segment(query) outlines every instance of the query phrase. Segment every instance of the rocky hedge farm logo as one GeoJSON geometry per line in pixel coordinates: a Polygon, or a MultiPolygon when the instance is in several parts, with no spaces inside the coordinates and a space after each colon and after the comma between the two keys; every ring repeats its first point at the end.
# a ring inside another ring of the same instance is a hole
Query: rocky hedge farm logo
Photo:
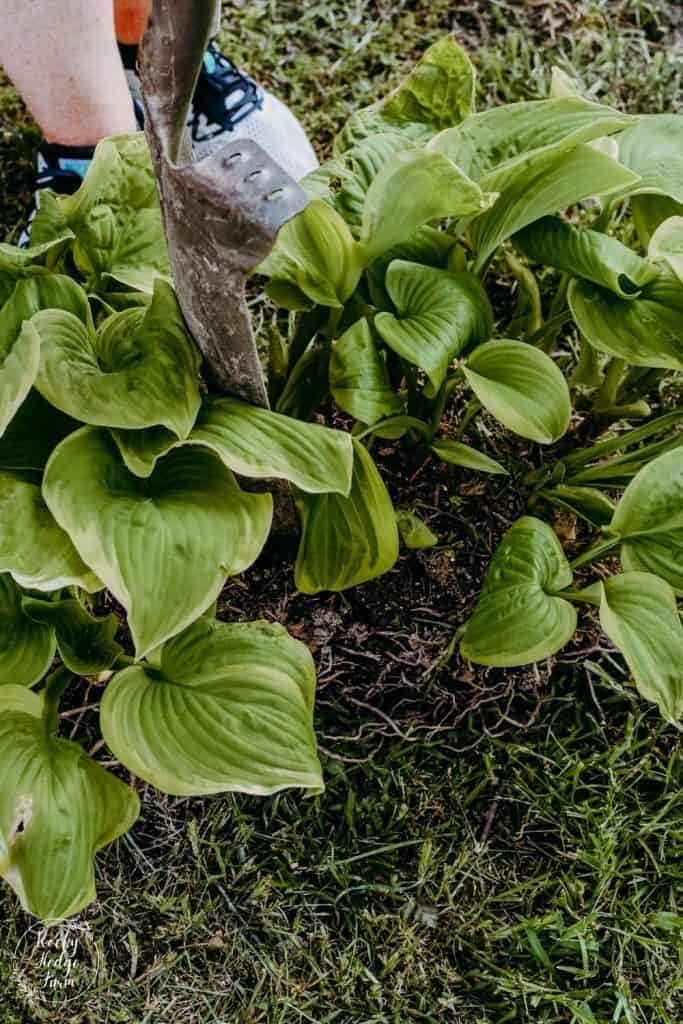
{"type": "Polygon", "coordinates": [[[19,991],[29,1005],[59,1003],[63,1005],[65,1001],[93,985],[98,975],[100,955],[91,930],[87,923],[65,922],[55,927],[34,926],[24,933],[15,950],[15,980],[19,991]]]}

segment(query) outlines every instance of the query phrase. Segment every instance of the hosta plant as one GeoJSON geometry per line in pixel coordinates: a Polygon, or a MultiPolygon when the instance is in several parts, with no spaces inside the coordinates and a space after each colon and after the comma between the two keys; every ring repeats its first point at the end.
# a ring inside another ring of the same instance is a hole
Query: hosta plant
{"type": "MultiPolygon", "coordinates": [[[[0,245],[0,686],[0,871],[28,910],[50,921],[75,913],[92,900],[95,852],[130,827],[138,811],[137,793],[59,733],[60,701],[87,678],[101,689],[101,734],[122,767],[170,794],[191,795],[236,791],[266,795],[292,785],[315,792],[323,785],[313,729],[314,667],[308,650],[276,624],[218,622],[214,605],[228,577],[248,569],[265,545],[281,480],[300,511],[301,535],[293,578],[303,593],[345,589],[389,571],[398,557],[398,519],[371,453],[376,436],[469,470],[503,474],[510,469],[461,438],[482,411],[524,440],[532,463],[524,480],[531,507],[568,506],[606,535],[589,557],[620,548],[625,574],[580,588],[549,525],[529,515],[506,536],[462,640],[465,655],[486,664],[519,664],[557,651],[575,629],[575,601],[599,602],[604,630],[623,651],[641,691],[674,721],[681,713],[680,684],[670,671],[681,637],[674,595],[683,585],[683,568],[676,565],[677,413],[620,433],[622,419],[648,418],[660,386],[681,368],[683,135],[677,117],[631,117],[582,98],[565,76],[554,76],[552,98],[474,112],[474,69],[450,37],[432,47],[409,78],[387,99],[353,115],[338,137],[334,158],[304,181],[312,199],[306,210],[285,226],[271,256],[258,269],[290,330],[271,344],[269,410],[208,391],[171,283],[149,155],[142,135],[101,142],[84,186],[72,197],[43,196],[28,249],[0,245]],[[514,310],[492,303],[491,281],[501,273],[515,288],[514,310]],[[350,433],[321,425],[330,402],[353,423],[350,433]],[[545,309],[538,280],[555,270],[556,295],[545,309]],[[453,437],[451,404],[465,396],[466,410],[453,437]],[[616,509],[609,493],[627,487],[616,509]]],[[[435,539],[408,509],[397,515],[405,543],[420,548],[435,539]]]]}

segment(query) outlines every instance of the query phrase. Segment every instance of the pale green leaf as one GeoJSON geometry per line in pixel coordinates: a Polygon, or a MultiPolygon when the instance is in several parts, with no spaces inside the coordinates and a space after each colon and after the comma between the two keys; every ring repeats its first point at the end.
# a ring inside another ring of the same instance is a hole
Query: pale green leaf
{"type": "Polygon", "coordinates": [[[507,470],[499,463],[487,455],[465,444],[447,439],[441,439],[432,443],[431,449],[438,458],[447,463],[480,472],[491,474],[507,475],[507,470]]]}
{"type": "Polygon", "coordinates": [[[126,767],[161,790],[176,795],[195,795],[234,791],[266,796],[288,787],[322,788],[322,779],[312,721],[316,671],[306,646],[290,637],[282,626],[263,622],[225,624],[204,618],[162,646],[158,668],[152,672],[141,665],[123,670],[106,688],[101,710],[102,732],[109,747],[126,767]]]}
{"type": "Polygon", "coordinates": [[[466,350],[483,342],[491,335],[493,316],[489,301],[478,279],[469,273],[455,273],[398,260],[391,264],[386,276],[386,287],[396,309],[396,315],[382,312],[375,317],[375,325],[384,342],[404,359],[424,370],[429,379],[432,393],[436,393],[444,381],[449,365],[466,350]]]}
{"type": "Polygon", "coordinates": [[[563,436],[569,425],[571,414],[571,402],[568,386],[562,373],[549,356],[537,348],[519,341],[495,340],[480,346],[469,356],[464,372],[468,383],[483,406],[506,427],[521,436],[542,444],[550,444],[563,436]]]}
{"type": "Polygon", "coordinates": [[[398,414],[403,410],[404,402],[392,389],[386,364],[375,343],[370,325],[366,318],[361,318],[338,339],[332,350],[329,369],[330,390],[338,407],[364,424],[373,424],[383,418],[398,414]]]}
{"type": "Polygon", "coordinates": [[[457,240],[447,232],[426,226],[421,228],[411,237],[386,251],[371,263],[367,270],[367,278],[372,302],[379,310],[392,311],[391,300],[385,288],[386,274],[391,263],[395,260],[402,260],[431,267],[445,269],[448,263],[448,256],[457,240]]]}
{"type": "Polygon", "coordinates": [[[373,182],[386,163],[395,153],[406,150],[415,150],[414,143],[397,133],[386,132],[372,136],[346,152],[340,157],[331,162],[330,172],[339,183],[339,188],[330,190],[330,196],[336,210],[344,219],[356,237],[362,232],[363,212],[368,192],[373,182]]]}
{"type": "Polygon", "coordinates": [[[679,447],[660,456],[641,469],[628,485],[618,505],[608,532],[622,539],[621,560],[625,571],[641,571],[654,573],[670,583],[679,595],[683,595],[683,448],[679,447]]]}
{"type": "Polygon", "coordinates": [[[556,147],[541,151],[538,155],[513,161],[489,172],[481,181],[481,187],[500,196],[489,210],[472,221],[468,230],[470,241],[477,254],[474,270],[481,271],[501,243],[528,225],[548,214],[553,214],[589,197],[607,195],[632,183],[636,179],[632,173],[608,156],[587,145],[580,145],[567,151],[557,153],[556,147]]]}
{"type": "Polygon", "coordinates": [[[616,239],[599,232],[586,229],[578,229],[560,217],[548,216],[536,221],[514,236],[513,242],[533,262],[549,265],[576,277],[582,278],[609,290],[622,298],[633,298],[639,295],[644,287],[658,277],[659,269],[654,263],[639,256],[616,239]]]}
{"type": "Polygon", "coordinates": [[[300,592],[310,594],[325,590],[339,591],[377,577],[392,568],[398,556],[398,533],[392,504],[382,479],[368,451],[360,442],[354,441],[355,456],[351,491],[348,497],[331,494],[307,496],[302,494],[297,503],[302,521],[302,534],[295,569],[295,583],[300,592]]]}
{"type": "Polygon", "coordinates": [[[42,717],[44,710],[43,693],[37,693],[27,687],[9,683],[0,687],[0,717],[6,711],[17,711],[38,718],[42,717]]]}
{"type": "Polygon", "coordinates": [[[603,630],[623,654],[639,692],[644,698],[657,704],[663,717],[671,722],[677,722],[683,714],[683,629],[673,589],[663,580],[648,572],[629,572],[602,581],[601,588],[600,621],[603,630]]]}
{"type": "Polygon", "coordinates": [[[657,228],[651,238],[648,253],[650,259],[666,264],[679,281],[683,284],[683,216],[674,216],[663,221],[657,228]]]}
{"type": "Polygon", "coordinates": [[[574,485],[559,484],[550,489],[541,491],[541,495],[550,502],[574,513],[596,528],[601,528],[607,525],[612,519],[615,507],[614,503],[606,494],[594,487],[585,487],[574,485]]]}
{"type": "Polygon", "coordinates": [[[36,387],[45,398],[62,411],[86,423],[123,428],[140,428],[158,425],[164,426],[185,438],[194,423],[200,404],[198,381],[200,358],[188,334],[173,289],[165,282],[157,279],[153,300],[148,309],[134,308],[108,317],[97,331],[71,313],[55,310],[46,310],[36,315],[24,329],[34,330],[40,339],[41,355],[36,387]]]}
{"type": "Polygon", "coordinates": [[[683,203],[683,116],[672,114],[657,114],[639,117],[636,123],[626,129],[616,137],[619,149],[619,162],[637,174],[639,179],[612,198],[616,200],[624,197],[647,194],[665,196],[679,203],[683,203]]]}
{"type": "MultiPolygon", "coordinates": [[[[50,592],[73,584],[93,593],[102,588],[102,583],[78,554],[68,535],[56,522],[45,503],[40,487],[33,476],[15,471],[0,471],[0,572],[9,572],[21,586],[50,592]]],[[[85,522],[87,518],[83,511],[87,506],[81,508],[81,519],[85,522]]]]}
{"type": "Polygon", "coordinates": [[[83,315],[89,315],[86,295],[75,282],[59,275],[45,275],[41,277],[24,278],[18,281],[11,296],[0,309],[0,436],[2,435],[34,384],[40,364],[40,339],[31,331],[27,330],[25,322],[41,309],[52,308],[83,311],[83,315]]]}
{"type": "Polygon", "coordinates": [[[480,182],[495,169],[504,170],[509,174],[522,168],[531,169],[584,143],[612,133],[632,123],[634,119],[610,108],[578,97],[526,101],[494,107],[468,117],[461,125],[438,134],[430,143],[430,148],[443,153],[460,166],[466,174],[480,182]]]}
{"type": "Polygon", "coordinates": [[[31,597],[24,597],[22,607],[25,615],[34,622],[55,631],[60,657],[68,669],[78,675],[92,675],[109,669],[122,651],[122,647],[113,640],[119,625],[117,617],[113,613],[101,618],[94,618],[75,597],[58,600],[43,600],[31,597]]]}
{"type": "Polygon", "coordinates": [[[474,69],[466,53],[450,35],[446,35],[427,49],[418,64],[395,90],[378,105],[382,116],[391,121],[423,124],[434,130],[440,130],[457,124],[467,118],[474,108],[475,78],[474,69]]]}
{"type": "Polygon", "coordinates": [[[508,530],[493,556],[475,609],[467,624],[461,644],[461,655],[479,664],[502,667],[513,667],[528,664],[551,656],[563,647],[575,633],[577,619],[575,608],[557,593],[572,584],[572,573],[558,538],[548,525],[532,517],[524,516],[508,530]]]}
{"type": "Polygon", "coordinates": [[[0,789],[0,873],[17,894],[23,908],[49,923],[77,913],[95,899],[94,854],[132,827],[139,812],[139,800],[134,791],[90,759],[79,745],[49,735],[44,721],[30,712],[0,708],[0,745],[3,783],[0,789]]]}
{"type": "Polygon", "coordinates": [[[281,228],[274,250],[258,268],[258,272],[269,276],[272,282],[284,283],[295,288],[317,304],[339,309],[355,290],[362,268],[360,252],[347,225],[339,214],[323,200],[313,199],[304,210],[281,228]]]}
{"type": "Polygon", "coordinates": [[[585,339],[595,348],[637,366],[683,369],[683,285],[673,274],[663,269],[658,277],[635,299],[622,299],[607,290],[587,282],[575,280],[570,285],[568,299],[573,318],[585,339]]]}
{"type": "Polygon", "coordinates": [[[491,206],[496,196],[482,191],[476,183],[468,178],[451,160],[439,153],[416,149],[397,152],[388,158],[368,189],[364,205],[360,241],[367,264],[390,248],[409,239],[423,225],[446,218],[459,218],[479,214],[491,206]]]}
{"type": "Polygon", "coordinates": [[[422,549],[431,547],[438,543],[438,538],[417,514],[408,510],[396,510],[395,515],[400,537],[405,546],[410,549],[422,549]]]}
{"type": "MultiPolygon", "coordinates": [[[[40,680],[49,669],[55,654],[55,636],[51,626],[37,623],[25,615],[22,609],[22,591],[9,574],[0,574],[0,692],[8,685],[23,687],[31,686],[40,680]]],[[[0,704],[0,716],[3,709],[0,704]]]]}
{"type": "Polygon", "coordinates": [[[212,452],[196,446],[178,447],[159,461],[149,479],[140,479],[126,468],[113,441],[106,432],[88,426],[67,437],[54,452],[46,468],[43,489],[48,506],[61,526],[68,531],[76,548],[126,610],[136,650],[139,657],[195,620],[216,599],[228,576],[243,571],[257,558],[269,533],[272,514],[272,496],[241,492],[231,473],[212,452]]]}
{"type": "MultiPolygon", "coordinates": [[[[376,104],[369,107],[358,110],[353,113],[335,139],[333,150],[336,159],[374,135],[388,133],[399,134],[409,142],[421,145],[427,142],[434,134],[434,128],[419,123],[391,121],[384,117],[376,104]]],[[[301,183],[306,186],[307,178],[301,183]]],[[[319,184],[319,178],[315,184],[319,184]]]]}

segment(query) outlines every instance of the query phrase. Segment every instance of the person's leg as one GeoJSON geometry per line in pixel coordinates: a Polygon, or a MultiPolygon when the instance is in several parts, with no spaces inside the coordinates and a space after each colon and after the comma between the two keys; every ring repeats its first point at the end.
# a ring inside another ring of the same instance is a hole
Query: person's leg
{"type": "Polygon", "coordinates": [[[130,95],[117,47],[112,0],[16,0],[0,0],[0,62],[22,95],[48,141],[71,146],[91,145],[108,135],[135,131],[137,127],[130,95]]]}

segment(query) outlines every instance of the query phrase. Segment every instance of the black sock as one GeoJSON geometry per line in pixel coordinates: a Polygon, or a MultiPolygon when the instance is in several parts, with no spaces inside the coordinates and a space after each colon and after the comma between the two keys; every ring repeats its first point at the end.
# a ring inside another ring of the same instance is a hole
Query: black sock
{"type": "Polygon", "coordinates": [[[119,50],[123,65],[126,70],[135,70],[136,68],[138,52],[138,46],[134,44],[130,44],[118,43],[119,50]]]}

